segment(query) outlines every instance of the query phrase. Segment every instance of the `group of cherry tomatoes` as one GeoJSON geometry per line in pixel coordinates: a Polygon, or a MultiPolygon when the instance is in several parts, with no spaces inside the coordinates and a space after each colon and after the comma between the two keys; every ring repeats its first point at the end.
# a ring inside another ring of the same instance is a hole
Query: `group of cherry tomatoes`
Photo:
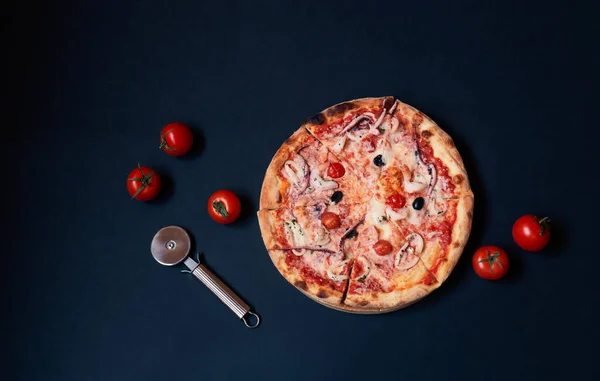
{"type": "MultiPolygon", "coordinates": [[[[512,234],[513,238],[519,247],[526,251],[535,252],[539,251],[546,247],[550,239],[550,219],[547,217],[540,218],[534,215],[525,215],[516,220],[512,229],[512,234]]],[[[472,264],[475,271],[482,279],[495,280],[502,278],[508,270],[510,265],[509,259],[505,251],[497,246],[485,246],[478,249],[474,254],[472,260],[472,264]]]]}
{"type": "MultiPolygon", "coordinates": [[[[162,186],[162,181],[160,176],[155,170],[138,164],[138,167],[130,172],[127,179],[127,189],[132,198],[141,201],[147,201],[155,199],[160,193],[162,186]]],[[[173,122],[165,126],[162,130],[160,136],[160,143],[159,147],[168,154],[172,156],[180,156],[189,152],[192,147],[194,138],[192,130],[184,124],[177,122],[173,122]]],[[[208,201],[208,214],[215,221],[222,224],[228,224],[237,220],[241,212],[241,203],[239,199],[233,192],[226,190],[219,190],[211,195],[208,201]]]]}

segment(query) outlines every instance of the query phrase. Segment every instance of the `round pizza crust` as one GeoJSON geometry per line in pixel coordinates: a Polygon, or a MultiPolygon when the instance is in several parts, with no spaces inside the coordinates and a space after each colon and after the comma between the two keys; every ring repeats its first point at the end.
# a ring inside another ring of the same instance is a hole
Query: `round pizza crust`
{"type": "MultiPolygon", "coordinates": [[[[425,121],[417,128],[422,137],[428,140],[435,153],[436,158],[440,160],[448,169],[448,173],[460,195],[456,219],[452,231],[452,239],[446,261],[439,266],[434,274],[438,282],[428,287],[404,291],[404,297],[396,298],[398,302],[391,306],[378,307],[368,306],[363,307],[343,304],[332,302],[331,298],[317,296],[316,287],[305,290],[295,285],[293,280],[286,276],[286,266],[278,255],[269,254],[273,263],[283,277],[299,291],[312,300],[326,307],[339,311],[357,314],[380,314],[399,310],[417,302],[441,286],[451,273],[459,259],[469,238],[472,224],[474,204],[474,197],[463,161],[451,137],[430,118],[420,111],[409,105],[396,100],[400,104],[411,109],[422,116],[425,121]]],[[[261,217],[261,211],[279,208],[282,201],[278,172],[290,153],[300,145],[302,137],[307,133],[307,126],[314,123],[321,124],[333,119],[342,119],[353,111],[362,107],[372,107],[383,103],[386,108],[391,106],[395,101],[393,97],[381,97],[377,98],[363,98],[339,103],[328,108],[312,117],[284,142],[272,159],[267,169],[261,190],[259,218],[261,233],[264,239],[272,239],[265,229],[265,217],[261,217]]],[[[269,250],[267,240],[265,244],[269,250]]]]}

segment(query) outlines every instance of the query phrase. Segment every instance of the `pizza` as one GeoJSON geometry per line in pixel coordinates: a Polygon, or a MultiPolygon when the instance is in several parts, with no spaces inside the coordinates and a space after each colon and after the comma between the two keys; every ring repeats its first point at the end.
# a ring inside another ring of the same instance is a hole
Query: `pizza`
{"type": "Polygon", "coordinates": [[[470,234],[473,212],[474,198],[463,161],[450,136],[426,115],[411,106],[391,97],[357,99],[332,106],[310,118],[279,148],[268,167],[262,185],[258,218],[263,240],[272,261],[284,278],[310,298],[320,303],[340,310],[361,313],[378,313],[399,309],[423,298],[441,285],[449,276],[461,255],[470,234]]]}

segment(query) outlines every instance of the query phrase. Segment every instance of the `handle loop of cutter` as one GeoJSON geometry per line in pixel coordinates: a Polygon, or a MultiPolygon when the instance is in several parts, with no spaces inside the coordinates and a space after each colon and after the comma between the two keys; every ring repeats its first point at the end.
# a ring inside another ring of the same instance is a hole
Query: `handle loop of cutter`
{"type": "Polygon", "coordinates": [[[257,328],[260,323],[260,319],[259,315],[253,312],[249,311],[242,317],[242,320],[247,327],[250,328],[257,328]],[[250,315],[254,316],[256,320],[255,324],[250,324],[248,317],[248,315],[250,315]]]}
{"type": "MultiPolygon", "coordinates": [[[[259,326],[260,322],[260,316],[254,312],[248,311],[243,315],[241,319],[248,328],[255,328],[259,326]],[[254,323],[251,323],[250,318],[248,317],[253,316],[255,321],[254,323]]],[[[180,271],[181,273],[192,274],[193,272],[196,268],[192,269],[184,269],[180,271]]],[[[199,261],[200,253],[197,253],[196,256],[195,261],[198,267],[200,264],[200,259],[199,261]]]]}

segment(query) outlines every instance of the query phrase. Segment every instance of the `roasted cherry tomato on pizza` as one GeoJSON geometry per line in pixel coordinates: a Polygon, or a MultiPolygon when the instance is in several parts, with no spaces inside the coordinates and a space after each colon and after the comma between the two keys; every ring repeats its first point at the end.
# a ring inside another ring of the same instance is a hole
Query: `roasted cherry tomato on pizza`
{"type": "Polygon", "coordinates": [[[376,254],[383,256],[389,254],[392,250],[392,246],[390,242],[386,240],[379,240],[374,244],[373,248],[376,254]]]}
{"type": "Polygon", "coordinates": [[[345,175],[345,170],[344,166],[340,163],[331,163],[328,168],[327,175],[332,178],[339,178],[345,175]]]}
{"type": "Polygon", "coordinates": [[[191,148],[193,144],[193,133],[189,127],[179,122],[174,122],[166,125],[161,131],[160,144],[159,148],[163,149],[168,154],[174,156],[180,156],[186,154],[191,148]]]}
{"type": "Polygon", "coordinates": [[[405,206],[406,202],[406,198],[401,195],[397,194],[393,194],[387,198],[386,203],[388,205],[394,209],[399,209],[405,206]]]}
{"type": "Polygon", "coordinates": [[[210,195],[208,202],[208,214],[213,220],[221,224],[228,224],[237,220],[241,212],[241,203],[238,197],[232,192],[228,190],[220,190],[210,195]]]}
{"type": "Polygon", "coordinates": [[[127,179],[127,189],[132,198],[141,201],[147,201],[156,198],[160,191],[162,186],[162,183],[160,175],[150,168],[142,166],[138,163],[138,167],[130,172],[127,179]]]}
{"type": "Polygon", "coordinates": [[[509,268],[509,258],[504,250],[496,246],[485,246],[476,250],[476,251],[472,259],[472,264],[477,275],[484,279],[491,280],[496,280],[501,278],[505,275],[509,268]]]}
{"type": "Polygon", "coordinates": [[[517,245],[524,250],[534,252],[542,250],[549,242],[551,234],[550,229],[550,219],[547,217],[540,218],[534,215],[525,215],[517,219],[512,228],[512,235],[517,245]]]}
{"type": "Polygon", "coordinates": [[[335,213],[331,212],[326,212],[322,214],[321,220],[322,224],[329,230],[338,228],[341,224],[341,220],[339,216],[335,213]]]}

